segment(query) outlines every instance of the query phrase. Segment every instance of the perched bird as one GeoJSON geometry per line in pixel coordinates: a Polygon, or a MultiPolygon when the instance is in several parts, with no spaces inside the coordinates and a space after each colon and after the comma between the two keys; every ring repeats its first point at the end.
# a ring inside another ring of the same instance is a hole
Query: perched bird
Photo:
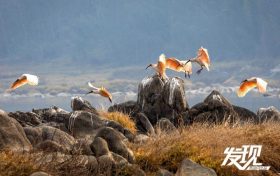
{"type": "Polygon", "coordinates": [[[12,91],[26,84],[32,85],[33,86],[38,85],[39,79],[37,76],[29,74],[22,74],[10,87],[10,88],[6,90],[8,91],[12,91]]]}
{"type": "Polygon", "coordinates": [[[112,104],[112,96],[110,92],[105,88],[103,86],[100,88],[98,88],[94,86],[89,82],[88,81],[88,86],[92,88],[94,90],[92,90],[86,94],[95,93],[93,94],[98,94],[109,99],[109,100],[112,104]]]}
{"type": "Polygon", "coordinates": [[[238,97],[243,97],[251,90],[256,87],[257,87],[260,93],[264,93],[266,92],[267,82],[260,78],[256,77],[252,77],[252,78],[247,79],[241,82],[241,84],[238,90],[237,89],[237,93],[238,97]]]}
{"type": "Polygon", "coordinates": [[[185,63],[188,61],[181,61],[175,58],[167,58],[166,61],[166,68],[179,72],[183,72],[185,73],[185,77],[189,76],[188,77],[190,78],[190,74],[192,74],[192,64],[191,62],[185,63]]]}
{"type": "Polygon", "coordinates": [[[197,53],[197,56],[194,58],[187,61],[186,64],[190,62],[194,62],[198,63],[201,67],[202,68],[198,70],[197,73],[198,74],[200,74],[204,67],[209,71],[210,64],[210,60],[208,52],[208,50],[202,47],[200,48],[199,49],[197,53]]]}
{"type": "Polygon", "coordinates": [[[163,54],[162,53],[159,57],[158,63],[156,64],[150,64],[145,68],[148,69],[146,68],[152,67],[157,73],[161,78],[166,79],[167,77],[165,72],[166,70],[166,56],[163,54]]]}

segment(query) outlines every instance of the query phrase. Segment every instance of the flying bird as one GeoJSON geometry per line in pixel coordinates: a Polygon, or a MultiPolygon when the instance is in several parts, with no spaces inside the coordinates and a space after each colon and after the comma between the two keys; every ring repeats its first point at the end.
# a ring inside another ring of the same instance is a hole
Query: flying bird
{"type": "Polygon", "coordinates": [[[200,74],[204,67],[209,71],[210,63],[210,58],[208,52],[208,50],[202,47],[198,49],[197,56],[195,58],[191,59],[189,59],[186,63],[186,64],[190,62],[194,62],[200,65],[201,67],[202,68],[198,70],[197,73],[198,74],[200,74]]]}
{"type": "Polygon", "coordinates": [[[185,77],[189,76],[188,77],[190,78],[190,74],[192,74],[192,64],[191,62],[185,63],[188,61],[182,61],[175,58],[167,58],[166,61],[166,68],[179,72],[183,72],[185,73],[185,77]]]}
{"type": "Polygon", "coordinates": [[[27,74],[22,74],[10,87],[10,88],[6,90],[8,91],[12,91],[26,84],[28,84],[34,86],[38,85],[39,79],[36,75],[27,74]]]}
{"type": "Polygon", "coordinates": [[[163,54],[162,53],[159,57],[158,63],[156,64],[150,64],[145,68],[148,69],[146,68],[152,67],[157,73],[161,78],[166,79],[167,77],[165,72],[166,70],[166,56],[163,54]]]}
{"type": "Polygon", "coordinates": [[[98,88],[94,86],[89,82],[88,81],[88,86],[92,88],[94,90],[92,90],[86,94],[94,93],[92,94],[98,94],[109,99],[109,100],[112,104],[112,96],[110,92],[105,88],[103,86],[100,88],[98,88]]]}
{"type": "Polygon", "coordinates": [[[237,93],[238,97],[243,97],[251,90],[256,87],[257,87],[260,93],[264,93],[266,92],[267,82],[260,78],[256,77],[252,77],[252,78],[247,79],[241,82],[241,84],[238,90],[237,89],[237,93]]]}

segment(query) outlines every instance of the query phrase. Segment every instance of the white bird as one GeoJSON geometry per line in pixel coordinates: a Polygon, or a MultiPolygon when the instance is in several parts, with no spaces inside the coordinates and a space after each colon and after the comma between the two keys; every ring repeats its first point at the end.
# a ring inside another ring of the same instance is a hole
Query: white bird
{"type": "Polygon", "coordinates": [[[256,87],[257,87],[260,93],[264,93],[266,92],[267,82],[260,78],[256,77],[252,77],[252,78],[247,79],[241,82],[241,84],[238,90],[237,89],[237,93],[238,97],[243,97],[251,90],[256,87]]]}
{"type": "Polygon", "coordinates": [[[28,84],[34,86],[38,85],[39,79],[36,75],[27,74],[22,74],[10,87],[10,88],[6,90],[8,91],[12,91],[26,84],[28,84]]]}
{"type": "Polygon", "coordinates": [[[100,88],[98,88],[94,86],[89,82],[88,81],[88,86],[92,88],[94,90],[92,90],[86,94],[95,93],[93,94],[98,94],[109,99],[109,100],[112,104],[112,96],[110,92],[105,88],[103,86],[100,88]]]}
{"type": "Polygon", "coordinates": [[[189,79],[190,78],[190,74],[192,74],[192,63],[190,62],[187,63],[187,61],[182,61],[175,58],[167,58],[166,61],[166,68],[173,70],[177,72],[184,72],[185,74],[185,78],[188,74],[189,79]]]}
{"type": "Polygon", "coordinates": [[[208,50],[202,47],[198,49],[197,56],[194,58],[187,61],[186,64],[189,62],[194,62],[198,63],[201,67],[202,68],[197,71],[197,74],[200,74],[204,67],[209,71],[210,63],[210,58],[208,52],[208,50]]]}
{"type": "Polygon", "coordinates": [[[157,73],[161,78],[165,79],[167,78],[166,74],[165,70],[166,72],[166,56],[163,54],[162,53],[159,57],[158,63],[156,64],[149,64],[146,68],[146,69],[150,67],[152,67],[157,73]]]}

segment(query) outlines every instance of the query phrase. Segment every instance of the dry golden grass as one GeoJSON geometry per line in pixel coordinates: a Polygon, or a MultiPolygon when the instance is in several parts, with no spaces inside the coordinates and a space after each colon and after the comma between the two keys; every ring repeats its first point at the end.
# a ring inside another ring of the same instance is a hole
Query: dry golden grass
{"type": "Polygon", "coordinates": [[[124,127],[128,129],[134,134],[137,132],[136,126],[134,122],[128,114],[125,114],[121,112],[113,112],[99,111],[100,116],[109,120],[112,120],[117,122],[124,127]]]}
{"type": "Polygon", "coordinates": [[[35,165],[33,160],[30,156],[29,154],[24,154],[8,152],[0,152],[0,175],[3,176],[28,176],[34,172],[39,171],[39,167],[35,165]]]}
{"type": "Polygon", "coordinates": [[[212,127],[197,124],[189,127],[180,129],[180,133],[160,134],[154,138],[149,140],[145,143],[141,144],[137,144],[129,143],[129,146],[134,152],[137,162],[144,170],[152,175],[160,168],[164,168],[170,171],[175,172],[183,159],[187,157],[200,164],[214,169],[218,175],[277,175],[280,171],[280,123],[266,123],[260,125],[246,124],[242,126],[230,127],[224,125],[220,125],[212,127]],[[271,166],[270,171],[254,171],[250,172],[246,171],[240,171],[233,167],[222,167],[220,166],[225,156],[223,153],[226,147],[240,147],[246,144],[254,144],[263,145],[261,156],[258,160],[258,162],[262,162],[264,166],[271,166]]]}

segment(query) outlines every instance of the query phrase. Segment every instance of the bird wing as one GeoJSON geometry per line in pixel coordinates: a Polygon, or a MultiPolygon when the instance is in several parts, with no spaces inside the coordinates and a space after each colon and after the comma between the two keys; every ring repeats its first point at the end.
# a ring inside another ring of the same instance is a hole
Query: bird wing
{"type": "Polygon", "coordinates": [[[258,89],[260,93],[265,93],[266,92],[267,82],[260,78],[256,78],[257,86],[258,89]]]}
{"type": "Polygon", "coordinates": [[[202,47],[198,50],[197,57],[197,59],[201,61],[204,65],[209,72],[210,60],[210,56],[209,58],[208,50],[202,47]]]}
{"type": "Polygon", "coordinates": [[[96,90],[98,90],[100,89],[94,86],[89,82],[88,81],[88,86],[96,90]]]}
{"type": "Polygon", "coordinates": [[[22,86],[28,83],[27,77],[23,75],[21,76],[10,86],[10,90],[14,90],[17,89],[17,88],[22,86]]]}
{"type": "Polygon", "coordinates": [[[177,72],[183,71],[182,67],[183,69],[182,65],[178,59],[174,58],[167,58],[166,61],[166,68],[176,71],[179,71],[177,72]]]}
{"type": "Polygon", "coordinates": [[[25,76],[27,80],[27,83],[30,85],[34,85],[32,86],[38,85],[39,79],[36,75],[26,74],[21,75],[24,76],[25,76]]]}
{"type": "Polygon", "coordinates": [[[241,84],[237,92],[237,94],[239,97],[243,97],[251,90],[256,87],[257,87],[257,82],[254,80],[247,81],[249,80],[245,81],[242,83],[241,84]]]}

